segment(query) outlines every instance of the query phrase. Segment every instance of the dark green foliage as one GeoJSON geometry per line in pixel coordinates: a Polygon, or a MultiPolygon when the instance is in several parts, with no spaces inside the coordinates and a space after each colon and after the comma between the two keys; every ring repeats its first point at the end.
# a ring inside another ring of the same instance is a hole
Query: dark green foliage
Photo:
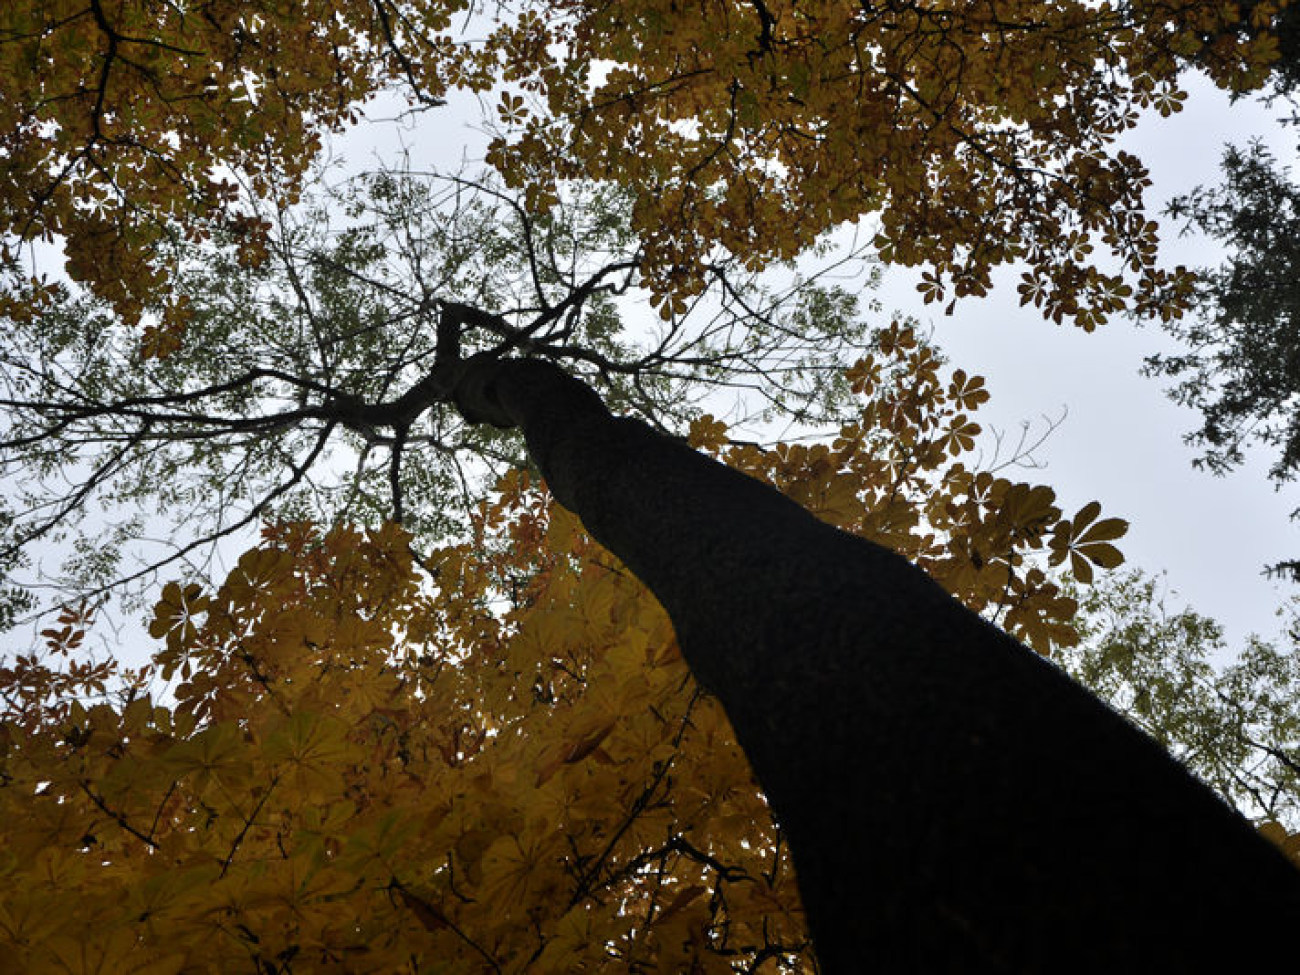
{"type": "MultiPolygon", "coordinates": [[[[22,564],[21,553],[13,552],[6,558],[0,559],[0,631],[9,628],[18,617],[34,608],[36,601],[33,595],[24,589],[8,585],[7,578],[15,567],[22,564]]],[[[0,544],[11,535],[13,519],[11,513],[0,504],[0,544]]]]}
{"type": "MultiPolygon", "coordinates": [[[[1277,15],[1271,29],[1277,38],[1279,58],[1273,67],[1271,82],[1275,93],[1286,95],[1300,89],[1300,4],[1289,2],[1277,15]]],[[[1249,14],[1255,3],[1242,4],[1243,14],[1249,14]]]]}
{"type": "Polygon", "coordinates": [[[1218,623],[1188,608],[1169,609],[1161,581],[1130,571],[1106,576],[1080,594],[1080,644],[1060,651],[1059,661],[1070,674],[1125,715],[1179,758],[1187,767],[1245,815],[1256,821],[1277,821],[1293,831],[1300,826],[1300,630],[1294,603],[1290,608],[1288,633],[1272,641],[1251,636],[1234,656],[1218,623]]]}
{"type": "MultiPolygon", "coordinates": [[[[1245,446],[1254,441],[1276,452],[1270,475],[1278,483],[1294,480],[1300,472],[1300,188],[1263,145],[1255,143],[1245,150],[1229,147],[1223,158],[1224,184],[1200,189],[1171,203],[1168,212],[1194,229],[1213,236],[1224,248],[1224,263],[1203,273],[1192,314],[1165,327],[1187,347],[1183,353],[1153,356],[1147,363],[1148,373],[1176,380],[1169,393],[1178,402],[1200,410],[1204,422],[1187,440],[1205,450],[1197,463],[1219,474],[1243,461],[1245,446]]],[[[1278,567],[1300,576],[1300,562],[1278,567]]]]}

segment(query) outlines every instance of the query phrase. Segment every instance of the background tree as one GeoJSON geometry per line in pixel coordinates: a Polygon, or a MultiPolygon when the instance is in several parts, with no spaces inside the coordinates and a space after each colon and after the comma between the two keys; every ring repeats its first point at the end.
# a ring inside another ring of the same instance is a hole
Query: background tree
{"type": "MultiPolygon", "coordinates": [[[[405,532],[285,524],[271,529],[219,586],[167,585],[150,629],[164,644],[153,665],[172,681],[169,705],[143,691],[147,675],[85,669],[72,654],[89,624],[74,612],[44,634],[45,647],[0,673],[5,709],[0,751],[0,945],[20,969],[226,971],[251,964],[265,971],[438,969],[449,971],[814,971],[785,843],[715,701],[690,678],[664,611],[643,586],[525,473],[514,472],[473,513],[470,538],[429,551],[422,573],[405,532]]],[[[852,373],[859,415],[828,445],[729,445],[723,424],[704,416],[692,424],[692,442],[778,485],[832,523],[888,542],[929,567],[956,594],[1044,648],[1070,643],[1075,602],[1060,591],[1051,562],[1088,583],[1091,565],[1113,565],[1120,522],[1062,515],[1048,488],[969,468],[975,412],[987,396],[979,379],[948,368],[901,326],[883,333],[875,354],[852,373]]]]}
{"type": "MultiPolygon", "coordinates": [[[[1300,257],[1300,189],[1261,143],[1243,150],[1228,148],[1223,159],[1224,184],[1200,189],[1172,203],[1168,211],[1198,231],[1214,236],[1226,248],[1227,258],[1218,268],[1202,270],[1191,315],[1165,326],[1185,347],[1179,352],[1150,358],[1148,372],[1177,380],[1170,393],[1176,401],[1200,410],[1203,424],[1187,440],[1205,449],[1199,463],[1220,474],[1243,461],[1245,447],[1252,441],[1277,451],[1269,476],[1279,484],[1294,480],[1300,469],[1300,299],[1296,271],[1300,257]]],[[[1300,579],[1300,562],[1291,560],[1273,568],[1300,579]]]]}
{"type": "MultiPolygon", "coordinates": [[[[379,173],[320,188],[314,204],[277,213],[265,262],[250,266],[236,246],[178,244],[176,288],[187,296],[187,338],[163,357],[141,356],[138,331],[104,302],[61,289],[40,315],[5,318],[0,341],[0,467],[12,504],[2,558],[19,561],[39,546],[46,556],[43,572],[55,600],[100,593],[125,579],[147,587],[158,567],[180,559],[202,568],[222,536],[249,537],[262,519],[402,521],[425,546],[459,529],[486,484],[525,457],[517,439],[469,426],[427,386],[446,329],[463,330],[466,351],[516,349],[564,364],[595,382],[615,405],[676,429],[698,413],[695,401],[708,391],[754,404],[748,419],[823,422],[836,416],[849,396],[842,369],[869,332],[857,298],[840,284],[785,273],[760,276],[721,257],[710,267],[710,289],[679,314],[637,317],[641,252],[627,225],[627,204],[614,192],[576,184],[549,211],[534,214],[494,183],[433,174],[379,173]],[[66,546],[61,566],[48,555],[52,543],[66,546]]],[[[828,258],[823,275],[843,268],[828,258]]]]}
{"type": "MultiPolygon", "coordinates": [[[[1279,486],[1294,479],[1300,468],[1300,429],[1295,418],[1300,395],[1300,334],[1296,321],[1296,236],[1300,228],[1300,195],[1287,167],[1278,164],[1270,150],[1258,140],[1245,147],[1227,146],[1222,161],[1223,183],[1213,187],[1200,187],[1168,204],[1166,214],[1184,223],[1184,229],[1213,236],[1228,253],[1219,267],[1198,269],[1188,316],[1165,320],[1164,328],[1184,345],[1180,353],[1153,355],[1147,362],[1147,374],[1174,378],[1170,397],[1201,412],[1203,424],[1185,440],[1205,450],[1196,463],[1219,475],[1242,462],[1246,446],[1253,442],[1277,452],[1269,477],[1279,486]]],[[[1294,113],[1296,91],[1300,84],[1300,8],[1293,4],[1282,8],[1271,27],[1277,38],[1277,58],[1272,63],[1262,101],[1292,106],[1291,126],[1300,120],[1294,113]]],[[[1289,560],[1270,566],[1269,571],[1300,580],[1300,561],[1289,560]]]]}
{"type": "MultiPolygon", "coordinates": [[[[1295,831],[1300,824],[1300,659],[1294,644],[1298,636],[1294,607],[1290,606],[1283,635],[1273,641],[1251,636],[1238,654],[1230,651],[1220,625],[1188,608],[1173,610],[1161,580],[1133,571],[1104,576],[1080,595],[1080,613],[1074,622],[1081,636],[1077,645],[1062,648],[1056,658],[1069,673],[1135,722],[1245,815],[1268,828],[1295,831]]],[[[1291,840],[1291,855],[1300,861],[1300,842],[1291,840]]]]}

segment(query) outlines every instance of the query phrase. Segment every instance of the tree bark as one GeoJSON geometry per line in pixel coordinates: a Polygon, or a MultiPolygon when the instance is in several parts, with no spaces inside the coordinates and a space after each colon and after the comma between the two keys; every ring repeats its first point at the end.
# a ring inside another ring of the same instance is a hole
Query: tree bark
{"type": "Polygon", "coordinates": [[[1293,955],[1300,927],[1300,874],[1244,821],[1145,736],[1041,658],[957,603],[922,571],[889,550],[826,525],[776,491],[630,419],[612,417],[593,390],[546,362],[469,360],[455,398],[467,419],[523,428],[531,455],[557,499],[654,592],[673,621],[684,657],[700,683],[720,699],[789,843],[817,955],[825,972],[1117,972],[1262,971],[1293,955]]]}

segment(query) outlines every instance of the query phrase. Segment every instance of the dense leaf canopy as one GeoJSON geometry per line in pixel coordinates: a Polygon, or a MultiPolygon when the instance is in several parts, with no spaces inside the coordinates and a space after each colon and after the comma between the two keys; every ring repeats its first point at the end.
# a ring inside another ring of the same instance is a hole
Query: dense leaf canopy
{"type": "Polygon", "coordinates": [[[1300,471],[1300,289],[1295,272],[1300,265],[1300,189],[1264,146],[1257,143],[1244,150],[1230,147],[1223,159],[1224,185],[1201,189],[1172,203],[1169,211],[1195,229],[1212,235],[1227,251],[1222,265],[1205,271],[1196,292],[1195,315],[1167,327],[1186,344],[1185,351],[1153,358],[1149,370],[1178,380],[1172,394],[1178,401],[1201,409],[1204,425],[1191,439],[1206,448],[1204,462],[1217,473],[1243,460],[1245,445],[1254,440],[1278,450],[1270,475],[1279,482],[1294,479],[1300,471]]]}
{"type": "MultiPolygon", "coordinates": [[[[645,267],[660,296],[679,302],[696,290],[718,245],[754,264],[796,253],[840,222],[874,215],[881,251],[893,262],[929,265],[926,297],[985,293],[993,266],[1026,261],[1022,295],[1053,317],[1091,326],[1116,308],[1175,315],[1188,281],[1155,265],[1155,225],[1143,212],[1144,169],[1113,143],[1144,108],[1177,109],[1179,67],[1194,63],[1234,90],[1261,86],[1277,46],[1268,29],[1279,7],[1269,0],[1240,7],[1211,0],[1084,2],[1080,0],[972,0],[928,6],[716,0],[686,6],[655,0],[603,3],[518,1],[487,7],[456,0],[304,0],[255,6],[235,0],[166,4],[150,0],[20,0],[0,10],[0,216],[11,287],[24,280],[21,245],[54,240],[65,248],[68,270],[131,319],[171,292],[168,261],[156,245],[169,235],[193,240],[219,227],[240,235],[251,260],[260,253],[266,228],[249,204],[255,199],[293,200],[325,134],[348,124],[374,94],[392,89],[424,108],[461,89],[499,99],[499,134],[488,157],[537,209],[570,177],[612,180],[635,194],[634,227],[646,245],[645,267]],[[1119,259],[1119,268],[1088,256],[1097,244],[1119,259]]],[[[162,327],[179,327],[184,306],[167,299],[162,327]]]]}
{"type": "MultiPolygon", "coordinates": [[[[1260,649],[1234,673],[1230,709],[1206,697],[1200,660],[1128,590],[1116,597],[1157,640],[1147,647],[1078,617],[1077,598],[1118,563],[1126,524],[1091,502],[1069,515],[1050,490],[975,461],[983,380],[947,365],[903,323],[880,329],[846,377],[868,334],[854,295],[834,286],[772,285],[754,277],[854,221],[886,261],[922,267],[927,302],[985,294],[999,265],[1018,264],[1022,302],[1089,329],[1117,310],[1175,319],[1195,296],[1188,274],[1159,267],[1142,163],[1115,146],[1143,110],[1177,111],[1179,70],[1194,65],[1234,92],[1263,86],[1279,51],[1274,0],[944,0],[935,4],[768,0],[505,0],[14,0],[0,8],[1,479],[11,491],[0,505],[0,624],[31,608],[31,596],[5,582],[32,547],[65,538],[74,582],[93,593],[122,578],[116,555],[147,533],[146,500],[181,528],[141,575],[265,519],[263,541],[215,580],[178,579],[162,589],[149,628],[162,647],[140,673],[86,653],[95,604],[69,601],[33,648],[0,666],[0,954],[22,970],[109,971],[815,971],[788,849],[717,701],[695,684],[661,605],[522,469],[519,443],[476,428],[443,380],[470,361],[524,355],[580,373],[608,398],[788,494],[819,518],[912,559],[959,600],[1045,655],[1093,638],[1071,661],[1174,746],[1216,729],[1238,736],[1202,769],[1231,798],[1248,803],[1293,855],[1292,816],[1293,772],[1294,724],[1287,715],[1295,668],[1260,649]],[[382,95],[432,113],[463,92],[492,112],[487,177],[375,175],[322,202],[312,198],[323,148],[382,95]],[[747,443],[690,400],[705,385],[744,388],[791,418],[833,420],[838,434],[822,443],[747,443]],[[641,288],[659,311],[659,328],[625,329],[622,301],[641,288]],[[106,535],[80,533],[81,515],[108,516],[106,535]],[[1170,651],[1177,668],[1162,684],[1156,659],[1170,651]]],[[[956,617],[1005,649],[1002,636],[962,611],[956,617]]],[[[1071,700],[1126,729],[1076,690],[1071,700]]]]}

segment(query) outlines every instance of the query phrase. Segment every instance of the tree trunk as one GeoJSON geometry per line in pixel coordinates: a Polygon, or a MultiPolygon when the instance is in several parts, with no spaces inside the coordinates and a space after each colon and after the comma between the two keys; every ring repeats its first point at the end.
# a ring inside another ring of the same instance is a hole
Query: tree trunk
{"type": "Polygon", "coordinates": [[[1300,872],[1158,746],[1045,661],[958,603],[920,570],[892,551],[825,525],[782,494],[630,419],[613,417],[592,390],[546,362],[471,360],[456,400],[468,419],[522,427],[532,456],[557,499],[654,591],[673,621],[684,657],[700,683],[720,699],[789,843],[817,954],[825,972],[1119,972],[1260,971],[1290,957],[1300,925],[1300,872]]]}

